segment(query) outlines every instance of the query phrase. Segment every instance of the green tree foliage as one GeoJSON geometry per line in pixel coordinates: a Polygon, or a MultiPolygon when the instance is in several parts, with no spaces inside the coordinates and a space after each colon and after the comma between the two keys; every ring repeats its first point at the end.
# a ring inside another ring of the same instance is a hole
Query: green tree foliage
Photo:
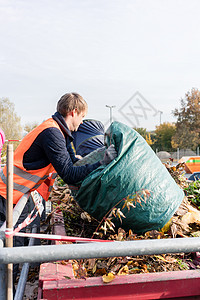
{"type": "Polygon", "coordinates": [[[27,133],[28,133],[38,126],[38,123],[36,122],[32,122],[34,123],[26,123],[24,127],[24,129],[26,132],[27,133]]]}
{"type": "Polygon", "coordinates": [[[21,121],[20,117],[17,116],[14,105],[12,102],[10,102],[8,98],[0,98],[0,126],[4,132],[5,134],[6,139],[21,139],[22,137],[22,130],[21,121]]]}
{"type": "Polygon", "coordinates": [[[173,137],[172,138],[172,144],[173,148],[177,148],[178,147],[183,149],[192,148],[194,151],[199,144],[200,130],[200,91],[197,89],[193,88],[193,89],[185,94],[185,98],[181,100],[181,108],[179,109],[176,108],[173,112],[173,116],[177,117],[176,127],[176,131],[173,137]]]}
{"type": "Polygon", "coordinates": [[[146,128],[138,127],[139,128],[134,128],[134,130],[136,130],[146,141],[153,149],[153,145],[155,141],[155,134],[151,132],[148,132],[146,128]]]}
{"type": "Polygon", "coordinates": [[[139,128],[134,128],[134,130],[138,132],[145,140],[146,138],[146,137],[148,134],[147,130],[145,129],[147,128],[137,127],[139,128]]]}
{"type": "Polygon", "coordinates": [[[176,128],[174,124],[168,122],[164,122],[164,123],[158,126],[156,126],[155,135],[156,140],[154,143],[154,148],[156,148],[160,151],[171,151],[172,149],[172,143],[171,145],[172,136],[175,134],[176,128]]]}

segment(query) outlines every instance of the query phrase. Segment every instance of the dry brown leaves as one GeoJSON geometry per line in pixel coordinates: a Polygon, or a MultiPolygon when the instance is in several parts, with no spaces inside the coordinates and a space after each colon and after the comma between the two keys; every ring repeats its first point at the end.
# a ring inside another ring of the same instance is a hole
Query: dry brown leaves
{"type": "Polygon", "coordinates": [[[184,170],[185,166],[184,163],[180,163],[175,166],[170,165],[172,164],[167,163],[165,164],[164,164],[170,174],[176,182],[181,188],[184,188],[188,186],[188,184],[186,180],[186,179],[183,174],[184,174],[184,170]]]}
{"type": "MultiPolygon", "coordinates": [[[[194,253],[185,254],[181,253],[177,254],[169,254],[145,256],[127,257],[117,257],[97,259],[93,259],[75,260],[72,262],[74,271],[76,278],[86,279],[88,277],[102,276],[103,282],[108,283],[112,281],[117,276],[141,273],[161,272],[183,270],[200,268],[200,257],[194,257],[194,253]]],[[[115,233],[111,230],[106,232],[106,236],[103,232],[99,233],[98,238],[109,239],[121,241],[148,239],[157,239],[194,236],[200,236],[200,211],[193,207],[187,197],[185,197],[183,202],[177,211],[168,223],[163,228],[161,231],[154,230],[146,232],[144,235],[138,235],[129,230],[129,232],[125,232],[122,228],[119,228],[117,233],[115,233]]],[[[67,235],[83,237],[92,237],[93,233],[99,224],[100,223],[82,210],[76,202],[73,197],[70,196],[70,191],[66,187],[58,187],[57,191],[53,191],[51,200],[54,204],[54,212],[58,209],[63,211],[65,221],[66,233],[67,235]]],[[[188,184],[180,174],[182,166],[180,165],[175,168],[167,165],[168,170],[177,183],[183,188],[188,184]]]]}
{"type": "Polygon", "coordinates": [[[144,273],[160,272],[175,271],[189,269],[189,263],[191,263],[190,255],[178,254],[176,255],[165,254],[161,255],[142,256],[130,257],[118,257],[99,259],[86,259],[78,261],[73,261],[75,277],[79,279],[85,279],[88,277],[95,277],[102,276],[103,282],[109,282],[113,280],[117,276],[144,273]],[[109,275],[112,274],[113,276],[109,275]]]}

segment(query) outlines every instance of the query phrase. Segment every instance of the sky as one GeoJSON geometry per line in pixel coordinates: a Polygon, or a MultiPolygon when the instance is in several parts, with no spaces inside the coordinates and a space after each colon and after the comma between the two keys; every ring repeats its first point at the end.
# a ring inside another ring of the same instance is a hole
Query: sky
{"type": "Polygon", "coordinates": [[[180,101],[191,88],[200,88],[200,28],[199,21],[200,1],[196,0],[28,0],[0,0],[0,98],[6,97],[15,104],[15,111],[21,118],[22,125],[35,122],[40,123],[55,113],[57,102],[64,93],[77,92],[87,101],[89,108],[87,118],[101,120],[107,129],[111,119],[124,123],[132,127],[142,127],[152,131],[163,122],[175,122],[172,112],[175,108],[180,108],[180,101]]]}

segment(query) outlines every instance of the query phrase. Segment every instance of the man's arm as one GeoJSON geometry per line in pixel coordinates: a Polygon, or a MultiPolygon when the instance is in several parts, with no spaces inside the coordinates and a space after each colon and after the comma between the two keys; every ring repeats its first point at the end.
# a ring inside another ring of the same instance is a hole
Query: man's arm
{"type": "Polygon", "coordinates": [[[66,183],[70,184],[74,184],[84,180],[85,177],[95,169],[100,166],[100,162],[90,165],[88,164],[84,166],[80,166],[74,167],[70,154],[66,146],[66,141],[59,129],[55,128],[50,128],[44,132],[43,131],[43,135],[45,135],[42,140],[42,147],[48,159],[55,169],[58,174],[66,183]]]}

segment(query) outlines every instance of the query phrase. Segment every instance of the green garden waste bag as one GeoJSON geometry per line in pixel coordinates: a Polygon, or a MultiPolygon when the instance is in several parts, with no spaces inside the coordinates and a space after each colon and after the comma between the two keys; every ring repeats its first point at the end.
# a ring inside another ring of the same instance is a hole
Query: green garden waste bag
{"type": "MultiPolygon", "coordinates": [[[[168,222],[180,205],[184,197],[184,193],[178,186],[165,167],[145,140],[141,137],[139,133],[124,124],[117,122],[113,122],[110,126],[105,135],[105,141],[106,147],[113,143],[118,154],[117,158],[112,161],[109,165],[100,167],[89,174],[81,184],[80,188],[76,196],[76,200],[82,208],[95,218],[101,221],[108,211],[124,198],[143,190],[148,190],[151,196],[144,202],[140,204],[136,202],[136,207],[129,210],[125,207],[122,211],[126,218],[122,218],[122,225],[117,217],[112,219],[117,227],[121,227],[126,230],[132,229],[136,233],[143,233],[147,231],[155,229],[159,230],[168,222]]],[[[90,163],[99,160],[99,153],[94,151],[90,155],[90,163]]],[[[103,149],[100,149],[100,155],[103,156],[103,149]]],[[[118,206],[122,208],[124,201],[118,206]]],[[[85,157],[85,163],[87,162],[87,157],[85,157]]]]}

